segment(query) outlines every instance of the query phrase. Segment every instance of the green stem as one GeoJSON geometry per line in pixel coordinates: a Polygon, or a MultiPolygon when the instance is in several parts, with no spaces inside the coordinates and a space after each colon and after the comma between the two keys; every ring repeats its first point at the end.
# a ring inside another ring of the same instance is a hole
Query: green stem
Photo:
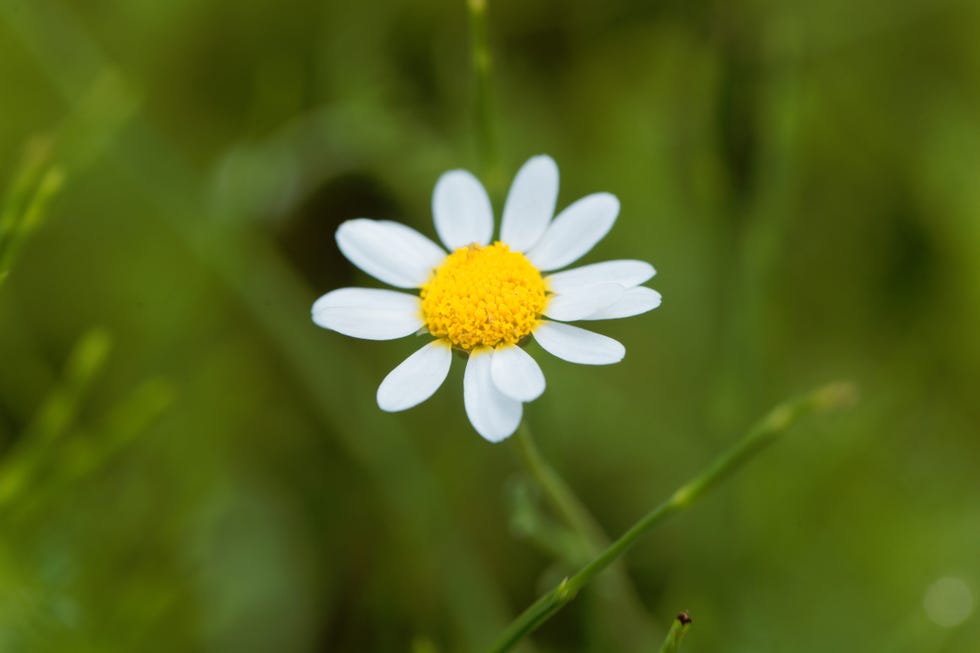
{"type": "Polygon", "coordinates": [[[491,79],[492,59],[488,41],[487,19],[487,0],[466,0],[469,14],[472,68],[475,82],[475,122],[478,147],[482,163],[484,180],[493,192],[497,190],[498,172],[498,163],[492,115],[492,90],[491,79]]]}
{"type": "Polygon", "coordinates": [[[556,513],[581,539],[587,548],[590,557],[598,555],[609,543],[608,539],[587,509],[580,502],[569,487],[551,466],[545,461],[537,447],[527,422],[523,420],[515,435],[522,459],[528,471],[540,488],[556,513]]]}
{"type": "Polygon", "coordinates": [[[541,597],[516,618],[489,651],[495,653],[509,650],[525,636],[531,633],[573,599],[584,586],[626,552],[641,536],[672,514],[690,506],[705,493],[774,441],[799,419],[811,413],[843,407],[854,402],[855,390],[851,384],[837,383],[826,386],[800,398],[788,401],[776,407],[731,448],[717,458],[706,470],[678,489],[666,500],[642,518],[598,556],[571,577],[564,580],[555,588],[541,597]]]}
{"type": "Polygon", "coordinates": [[[675,619],[659,653],[678,653],[681,641],[692,621],[692,620],[686,611],[679,614],[675,619]]]}
{"type": "MultiPolygon", "coordinates": [[[[554,512],[566,525],[577,540],[578,548],[584,555],[574,562],[576,566],[599,555],[609,545],[610,540],[596,520],[558,473],[546,461],[538,449],[528,424],[525,420],[520,425],[515,436],[524,465],[554,512]]],[[[600,581],[609,613],[605,618],[615,620],[615,625],[606,624],[608,630],[629,641],[651,646],[660,637],[644,607],[641,598],[631,582],[624,565],[614,562],[600,581]]]]}

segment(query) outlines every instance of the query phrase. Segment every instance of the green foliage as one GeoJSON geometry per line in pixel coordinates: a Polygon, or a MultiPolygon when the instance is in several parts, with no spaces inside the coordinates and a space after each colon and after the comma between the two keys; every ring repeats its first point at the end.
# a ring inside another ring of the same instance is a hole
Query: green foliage
{"type": "Polygon", "coordinates": [[[48,204],[62,186],[63,174],[57,167],[45,167],[47,148],[43,142],[30,143],[28,154],[0,206],[0,284],[9,273],[18,252],[27,238],[40,224],[48,204]]]}
{"type": "MultiPolygon", "coordinates": [[[[618,224],[588,259],[639,258],[654,262],[665,305],[649,315],[599,326],[628,347],[623,364],[593,370],[540,356],[549,388],[527,411],[541,450],[613,539],[711,460],[775,402],[833,378],[854,379],[864,395],[854,411],[815,423],[629,551],[627,569],[645,613],[666,616],[687,607],[699,622],[683,651],[970,651],[980,646],[978,610],[953,625],[922,607],[938,578],[959,579],[980,600],[977,543],[980,388],[980,6],[960,0],[893,2],[487,2],[484,26],[492,61],[492,96],[474,82],[465,2],[87,2],[6,0],[0,3],[0,518],[0,651],[452,651],[485,649],[526,605],[578,568],[583,554],[521,477],[515,441],[491,447],[473,433],[463,413],[458,369],[430,402],[403,414],[385,415],[373,403],[376,385],[417,343],[356,341],[313,327],[308,312],[314,297],[336,287],[372,283],[341,258],[332,238],[339,221],[358,216],[398,219],[432,236],[429,193],[441,171],[464,166],[488,177],[498,214],[509,178],[529,155],[549,152],[562,168],[561,206],[593,190],[615,192],[623,206],[618,224]],[[480,103],[495,121],[489,135],[475,129],[480,103]],[[487,139],[494,141],[496,161],[481,157],[487,139]]],[[[634,636],[597,583],[534,634],[535,650],[628,651],[634,636]]]]}

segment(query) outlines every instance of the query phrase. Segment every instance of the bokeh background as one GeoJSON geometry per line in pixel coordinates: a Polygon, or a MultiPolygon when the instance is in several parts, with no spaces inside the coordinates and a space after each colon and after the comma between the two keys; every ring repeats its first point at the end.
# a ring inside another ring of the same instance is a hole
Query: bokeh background
{"type": "Polygon", "coordinates": [[[774,403],[828,381],[850,379],[861,387],[861,402],[851,411],[810,419],[703,502],[658,528],[627,555],[627,566],[645,619],[593,587],[536,634],[526,651],[650,651],[680,608],[695,616],[685,651],[980,651],[980,92],[980,5],[969,0],[721,2],[489,2],[487,31],[493,54],[491,160],[478,136],[466,3],[454,2],[1,0],[0,5],[0,187],[5,191],[0,291],[0,651],[467,651],[483,649],[539,592],[571,570],[535,537],[543,519],[511,443],[488,445],[473,432],[462,411],[460,363],[434,399],[404,414],[383,414],[373,402],[376,385],[418,342],[361,342],[316,328],[308,317],[315,296],[342,285],[376,285],[339,256],[332,234],[342,220],[358,216],[399,219],[432,236],[429,193],[441,171],[464,166],[486,178],[498,212],[512,173],[532,154],[551,153],[562,169],[560,207],[594,190],[616,193],[624,206],[616,228],[586,259],[641,258],[655,263],[664,304],[653,313],[600,326],[628,346],[625,362],[608,368],[584,368],[540,355],[550,388],[525,410],[542,448],[610,534],[617,534],[728,446],[774,403]]]}

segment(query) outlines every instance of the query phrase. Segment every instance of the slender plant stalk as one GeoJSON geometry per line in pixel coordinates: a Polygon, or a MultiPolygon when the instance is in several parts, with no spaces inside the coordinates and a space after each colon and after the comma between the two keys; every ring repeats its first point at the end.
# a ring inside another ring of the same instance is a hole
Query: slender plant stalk
{"type": "Polygon", "coordinates": [[[472,67],[475,85],[475,123],[477,146],[480,153],[485,181],[493,191],[499,191],[500,178],[493,118],[492,85],[491,80],[492,58],[488,40],[487,19],[487,0],[466,0],[469,15],[471,56],[472,67]]]}
{"type": "Polygon", "coordinates": [[[519,447],[522,460],[529,473],[540,488],[557,515],[580,537],[592,558],[608,546],[609,540],[593,517],[555,470],[547,463],[539,451],[526,421],[522,421],[517,431],[515,439],[519,447]]]}
{"type": "MultiPolygon", "coordinates": [[[[596,520],[554,468],[550,466],[541,454],[526,421],[522,421],[515,436],[524,465],[557,516],[570,528],[587,560],[594,558],[610,545],[610,540],[596,520]]],[[[614,562],[603,577],[597,581],[603,585],[603,594],[610,610],[616,615],[617,625],[612,629],[620,631],[620,636],[635,642],[640,642],[651,648],[659,638],[658,630],[644,607],[642,600],[632,583],[624,566],[618,562],[614,562]]]]}
{"type": "Polygon", "coordinates": [[[689,627],[692,622],[691,618],[686,611],[682,611],[675,619],[659,653],[678,653],[681,642],[689,627]]]}
{"type": "Polygon", "coordinates": [[[774,441],[799,419],[812,413],[844,407],[853,403],[856,393],[854,387],[847,383],[835,383],[816,390],[802,397],[780,404],[758,423],[736,444],[717,458],[702,472],[690,481],[676,490],[670,497],[637,522],[609,547],[574,575],[565,579],[555,588],[538,599],[513,621],[489,651],[495,653],[507,651],[570,602],[592,579],[620,557],[644,534],[672,514],[690,506],[706,492],[732,473],[774,441]]]}

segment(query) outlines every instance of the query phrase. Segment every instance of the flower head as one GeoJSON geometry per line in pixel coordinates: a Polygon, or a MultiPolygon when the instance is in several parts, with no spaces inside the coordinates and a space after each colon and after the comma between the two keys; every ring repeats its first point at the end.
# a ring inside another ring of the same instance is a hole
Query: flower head
{"type": "Polygon", "coordinates": [[[621,318],[643,313],[660,306],[660,293],[640,285],[654,276],[653,266],[638,260],[614,260],[553,273],[579,259],[609,232],[619,212],[619,200],[607,193],[595,193],[578,200],[553,218],[558,192],[558,169],[550,156],[536,156],[519,170],[505,202],[499,240],[491,242],[494,228],[492,208],[484,187],[471,173],[461,170],[448,171],[438,180],[432,197],[436,232],[449,253],[418,232],[399,223],[364,219],[349,220],[340,226],[335,237],[343,254],[366,273],[397,288],[419,289],[419,295],[381,289],[345,288],[329,292],[314,303],[312,313],[315,324],[355,337],[379,341],[426,333],[434,338],[389,373],[378,389],[377,402],[384,411],[401,411],[429,399],[447,377],[454,348],[468,355],[464,377],[464,403],[469,420],[480,435],[495,443],[513,434],[520,422],[523,403],[536,399],[546,388],[541,368],[521,346],[532,336],[545,351],[570,362],[594,365],[612,364],[621,360],[626,350],[618,341],[563,322],[621,318]]]}

